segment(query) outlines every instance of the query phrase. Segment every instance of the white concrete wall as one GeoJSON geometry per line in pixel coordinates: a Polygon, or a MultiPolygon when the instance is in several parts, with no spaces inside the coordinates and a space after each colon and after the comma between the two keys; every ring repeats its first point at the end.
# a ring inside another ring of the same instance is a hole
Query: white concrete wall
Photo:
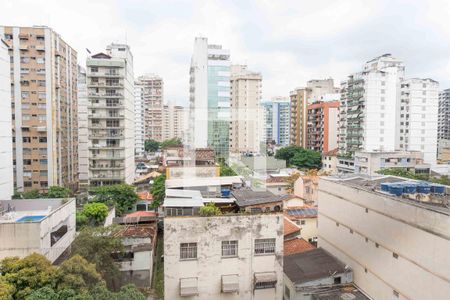
{"type": "Polygon", "coordinates": [[[7,46],[3,42],[0,36],[0,118],[0,193],[3,199],[10,199],[14,192],[13,166],[12,143],[12,124],[11,93],[10,59],[7,46]]]}
{"type": "Polygon", "coordinates": [[[397,291],[400,295],[398,299],[446,299],[450,293],[450,258],[448,254],[450,250],[450,219],[447,215],[419,207],[395,198],[386,197],[378,193],[365,191],[346,186],[341,183],[323,179],[319,184],[319,245],[353,268],[355,284],[375,299],[393,299],[393,290],[397,291]],[[399,258],[393,257],[394,252],[399,258]]]}
{"type": "Polygon", "coordinates": [[[180,278],[197,277],[199,294],[188,299],[252,299],[265,300],[282,299],[283,287],[283,271],[282,267],[283,253],[283,214],[262,214],[260,215],[240,215],[209,217],[166,217],[164,232],[164,259],[165,299],[184,299],[179,294],[180,278]],[[253,290],[254,272],[276,272],[277,276],[276,288],[269,289],[253,290]],[[275,254],[259,255],[254,255],[254,241],[259,238],[276,238],[275,254]],[[221,275],[239,274],[239,293],[221,294],[221,275]],[[180,244],[188,242],[197,242],[197,260],[180,261],[180,244]],[[238,240],[238,257],[228,258],[221,258],[221,242],[225,240],[238,240]]]}

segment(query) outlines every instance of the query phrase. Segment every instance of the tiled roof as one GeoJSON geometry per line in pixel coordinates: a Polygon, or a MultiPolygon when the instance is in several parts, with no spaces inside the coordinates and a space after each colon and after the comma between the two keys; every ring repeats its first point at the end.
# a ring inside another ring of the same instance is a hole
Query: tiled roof
{"type": "Polygon", "coordinates": [[[266,179],[266,183],[287,183],[287,181],[288,177],[270,177],[266,179]]]}
{"type": "Polygon", "coordinates": [[[156,234],[156,225],[154,224],[150,225],[146,224],[147,225],[140,225],[122,226],[122,228],[117,232],[116,236],[121,237],[127,237],[146,238],[151,238],[153,241],[156,234]]]}
{"type": "Polygon", "coordinates": [[[286,209],[285,212],[286,216],[290,219],[295,219],[312,218],[316,218],[317,216],[317,207],[309,206],[305,206],[301,207],[295,207],[286,209]]]}
{"type": "Polygon", "coordinates": [[[198,148],[195,150],[196,160],[199,161],[214,161],[215,157],[215,154],[213,149],[209,148],[198,148]]]}
{"type": "Polygon", "coordinates": [[[142,200],[146,200],[149,201],[153,200],[153,198],[151,194],[147,191],[142,191],[144,192],[137,192],[138,197],[142,200]]]}
{"type": "Polygon", "coordinates": [[[295,238],[290,240],[284,241],[284,256],[285,256],[293,254],[300,253],[315,249],[315,247],[311,244],[302,238],[295,238]]]}
{"type": "Polygon", "coordinates": [[[338,148],[336,148],[334,149],[324,153],[323,155],[326,156],[337,156],[338,150],[338,148]]]}
{"type": "Polygon", "coordinates": [[[155,212],[143,211],[137,211],[126,215],[125,218],[129,218],[146,217],[155,217],[156,215],[156,213],[155,212]]]}
{"type": "Polygon", "coordinates": [[[289,218],[284,217],[284,236],[292,234],[296,232],[300,233],[300,227],[299,227],[294,223],[288,219],[289,218]]]}

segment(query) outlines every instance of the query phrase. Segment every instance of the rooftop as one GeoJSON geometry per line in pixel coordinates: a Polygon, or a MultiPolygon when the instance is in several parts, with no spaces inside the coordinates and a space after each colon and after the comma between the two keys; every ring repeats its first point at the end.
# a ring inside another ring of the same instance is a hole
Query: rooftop
{"type": "Polygon", "coordinates": [[[163,205],[163,207],[202,207],[203,205],[203,199],[201,198],[165,198],[163,205]]]}
{"type": "Polygon", "coordinates": [[[318,207],[308,206],[303,206],[301,207],[295,207],[289,208],[285,210],[285,215],[290,218],[296,219],[311,218],[316,218],[318,213],[317,208],[318,207]]]}
{"type": "Polygon", "coordinates": [[[183,178],[167,179],[165,183],[167,188],[193,187],[221,186],[224,185],[233,185],[242,184],[242,180],[240,176],[224,176],[220,177],[211,177],[203,178],[199,177],[193,178],[183,178]]]}
{"type": "Polygon", "coordinates": [[[42,221],[61,207],[75,200],[74,198],[62,198],[58,199],[27,199],[5,200],[0,200],[0,224],[5,223],[9,223],[40,222],[42,221]]]}
{"type": "Polygon", "coordinates": [[[363,190],[371,193],[375,193],[383,197],[387,197],[391,199],[423,208],[450,215],[450,186],[443,186],[445,191],[442,195],[430,193],[424,194],[408,194],[404,193],[400,196],[397,196],[381,189],[381,184],[386,183],[404,183],[408,182],[416,184],[420,183],[431,184],[432,183],[392,176],[372,176],[362,175],[348,174],[344,176],[335,175],[335,176],[322,177],[323,180],[333,181],[359,190],[363,190]]]}
{"type": "Polygon", "coordinates": [[[280,202],[282,201],[282,197],[275,195],[268,191],[256,191],[245,189],[247,190],[241,189],[243,190],[234,190],[231,192],[232,196],[236,199],[237,206],[244,207],[254,205],[269,203],[280,202]]]}
{"type": "Polygon", "coordinates": [[[325,287],[321,289],[317,289],[311,293],[312,300],[369,300],[371,299],[361,292],[357,287],[352,284],[346,284],[344,285],[340,285],[329,287],[325,287]]]}
{"type": "Polygon", "coordinates": [[[348,268],[341,262],[322,248],[312,249],[312,250],[294,254],[285,256],[284,259],[284,272],[289,279],[295,284],[299,284],[320,279],[329,277],[333,274],[337,274],[345,272],[348,268]]]}
{"type": "Polygon", "coordinates": [[[302,238],[295,238],[293,239],[284,241],[284,256],[286,256],[294,254],[301,253],[315,249],[316,249],[314,246],[307,241],[302,238]]]}
{"type": "Polygon", "coordinates": [[[196,197],[201,198],[202,196],[201,192],[197,190],[177,189],[166,189],[165,194],[166,197],[169,198],[191,198],[196,197]]]}
{"type": "Polygon", "coordinates": [[[284,236],[286,236],[297,232],[300,233],[301,228],[291,221],[288,218],[284,217],[284,236]]]}
{"type": "Polygon", "coordinates": [[[116,234],[117,237],[130,238],[150,238],[153,240],[156,234],[157,228],[156,229],[156,224],[147,224],[143,225],[126,225],[122,226],[116,234]]]}

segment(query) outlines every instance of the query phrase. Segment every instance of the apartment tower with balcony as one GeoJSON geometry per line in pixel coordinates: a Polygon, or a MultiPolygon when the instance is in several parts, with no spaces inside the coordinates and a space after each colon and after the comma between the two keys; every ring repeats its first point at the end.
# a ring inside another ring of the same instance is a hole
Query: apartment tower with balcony
{"type": "Polygon", "coordinates": [[[438,121],[438,159],[441,161],[450,161],[450,89],[447,89],[440,92],[439,95],[438,121]]]}
{"type": "Polygon", "coordinates": [[[178,138],[182,140],[186,140],[186,136],[188,117],[188,111],[185,107],[174,104],[170,102],[168,104],[164,105],[163,110],[163,114],[162,139],[166,140],[174,138],[178,138]]]}
{"type": "Polygon", "coordinates": [[[331,101],[329,102],[319,101],[308,105],[307,121],[307,148],[319,152],[325,153],[337,148],[337,134],[339,107],[339,101],[331,101]]]}
{"type": "Polygon", "coordinates": [[[0,26],[0,35],[5,41],[9,48],[11,83],[12,126],[15,188],[20,191],[27,191],[37,189],[45,191],[51,186],[63,186],[73,189],[78,189],[78,134],[77,101],[77,52],[64,41],[61,36],[50,28],[42,26],[26,27],[0,26]]]}
{"type": "Polygon", "coordinates": [[[263,141],[266,143],[274,143],[278,145],[288,146],[290,143],[290,102],[288,97],[274,97],[269,101],[265,101],[261,103],[263,114],[264,123],[263,126],[263,141]]]}
{"type": "Polygon", "coordinates": [[[89,185],[94,186],[108,185],[119,183],[132,183],[135,169],[134,156],[135,137],[134,124],[134,90],[133,57],[128,45],[114,43],[106,47],[106,53],[100,53],[93,55],[87,59],[88,114],[89,144],[89,185]]]}
{"type": "Polygon", "coordinates": [[[143,86],[138,84],[135,81],[134,92],[134,118],[135,122],[134,126],[135,134],[135,157],[143,157],[145,153],[145,128],[144,123],[145,113],[144,100],[143,102],[144,96],[144,90],[143,86]]]}
{"type": "Polygon", "coordinates": [[[190,75],[190,89],[189,142],[196,148],[204,148],[209,147],[214,149],[217,158],[226,158],[229,154],[229,128],[231,116],[230,115],[230,51],[221,47],[223,46],[208,44],[208,38],[197,37],[195,38],[193,55],[191,60],[190,75]]]}
{"type": "Polygon", "coordinates": [[[394,151],[396,147],[398,136],[397,123],[400,106],[400,85],[404,78],[405,68],[403,62],[389,54],[385,54],[368,61],[365,65],[363,71],[350,75],[346,81],[342,82],[341,87],[341,95],[339,127],[339,151],[342,153],[353,153],[358,150],[371,151],[394,151]]]}
{"type": "Polygon", "coordinates": [[[260,148],[262,123],[261,120],[262,112],[260,105],[262,94],[262,77],[261,73],[252,72],[248,70],[246,65],[231,65],[231,79],[230,77],[231,88],[230,92],[231,96],[230,148],[230,152],[237,153],[260,153],[260,148]]]}
{"type": "Polygon", "coordinates": [[[86,70],[84,67],[78,66],[78,84],[77,82],[78,90],[78,150],[79,156],[78,160],[79,164],[79,182],[80,190],[85,191],[88,189],[89,185],[89,148],[88,129],[88,104],[87,87],[86,70]]]}

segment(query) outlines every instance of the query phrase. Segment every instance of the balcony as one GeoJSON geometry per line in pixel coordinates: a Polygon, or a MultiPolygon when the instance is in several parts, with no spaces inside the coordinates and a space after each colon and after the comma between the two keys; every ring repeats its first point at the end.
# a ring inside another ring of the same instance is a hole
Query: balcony
{"type": "Polygon", "coordinates": [[[116,164],[112,165],[108,164],[90,164],[89,167],[90,170],[122,170],[125,168],[124,164],[116,164]]]}
{"type": "Polygon", "coordinates": [[[87,118],[102,119],[124,119],[124,115],[122,114],[91,114],[87,116],[89,117],[87,118]]]}

